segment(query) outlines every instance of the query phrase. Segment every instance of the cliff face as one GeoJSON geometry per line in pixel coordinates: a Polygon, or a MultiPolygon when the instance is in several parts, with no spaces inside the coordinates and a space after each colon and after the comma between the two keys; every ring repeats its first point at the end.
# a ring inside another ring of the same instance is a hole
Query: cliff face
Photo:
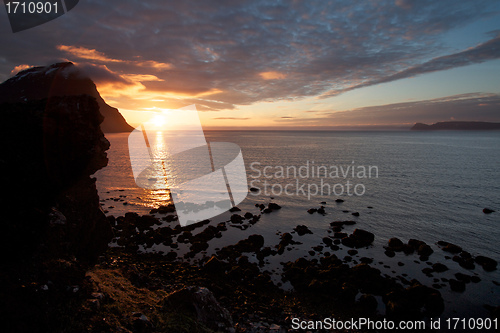
{"type": "Polygon", "coordinates": [[[15,76],[0,84],[0,103],[8,102],[12,103],[43,99],[58,96],[73,96],[86,94],[95,98],[99,106],[101,114],[105,117],[101,125],[101,129],[106,133],[115,132],[131,132],[133,129],[125,120],[118,110],[106,104],[98,92],[94,83],[90,78],[86,76],[75,66],[68,61],[67,63],[58,63],[44,67],[33,67],[20,72],[15,76]]]}
{"type": "Polygon", "coordinates": [[[99,111],[98,103],[89,95],[60,97],[21,103],[0,103],[0,112],[5,125],[0,133],[2,152],[0,156],[0,178],[4,195],[0,205],[2,214],[0,240],[1,247],[0,276],[0,296],[3,300],[0,311],[10,319],[13,331],[45,331],[56,313],[54,307],[64,307],[64,296],[69,288],[80,288],[84,280],[86,270],[96,262],[97,257],[105,251],[112,236],[110,225],[100,207],[95,181],[91,176],[94,172],[107,165],[106,151],[110,146],[99,126],[103,118],[99,111]]]}

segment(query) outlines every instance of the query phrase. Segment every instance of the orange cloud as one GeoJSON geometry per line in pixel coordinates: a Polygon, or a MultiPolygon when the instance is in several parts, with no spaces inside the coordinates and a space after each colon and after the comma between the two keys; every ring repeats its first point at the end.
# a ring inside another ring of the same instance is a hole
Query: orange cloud
{"type": "Polygon", "coordinates": [[[57,48],[59,50],[70,54],[79,58],[84,59],[105,62],[125,62],[122,60],[109,58],[104,54],[94,49],[86,49],[88,48],[74,46],[58,45],[57,48]]]}
{"type": "Polygon", "coordinates": [[[29,68],[34,67],[26,64],[20,64],[22,65],[15,66],[13,70],[11,71],[11,75],[14,75],[21,71],[22,71],[29,68]]]}
{"type": "Polygon", "coordinates": [[[286,75],[282,73],[274,71],[270,71],[266,72],[262,72],[258,74],[265,80],[269,80],[282,79],[286,78],[286,75]]]}
{"type": "Polygon", "coordinates": [[[169,69],[173,67],[170,63],[163,63],[152,60],[144,60],[131,61],[119,59],[114,59],[107,56],[105,54],[94,49],[90,49],[83,47],[63,45],[58,45],[57,48],[59,50],[70,54],[76,57],[83,59],[101,62],[105,62],[124,63],[133,65],[141,67],[145,67],[154,68],[160,70],[164,70],[169,69]]]}

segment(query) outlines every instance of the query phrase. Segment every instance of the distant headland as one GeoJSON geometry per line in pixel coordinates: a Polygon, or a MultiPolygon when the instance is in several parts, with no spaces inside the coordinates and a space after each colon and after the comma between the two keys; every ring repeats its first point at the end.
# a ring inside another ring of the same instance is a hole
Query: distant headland
{"type": "Polygon", "coordinates": [[[478,131],[491,130],[500,130],[500,123],[485,122],[463,121],[451,121],[449,122],[438,122],[434,124],[430,125],[425,124],[421,123],[417,123],[409,130],[422,131],[448,130],[474,130],[478,131]]]}

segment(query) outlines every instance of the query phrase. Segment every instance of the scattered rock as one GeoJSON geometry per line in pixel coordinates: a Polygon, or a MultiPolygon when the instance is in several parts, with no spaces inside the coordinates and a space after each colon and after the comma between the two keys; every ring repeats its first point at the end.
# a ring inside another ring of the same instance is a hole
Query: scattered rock
{"type": "Polygon", "coordinates": [[[390,249],[386,249],[384,253],[385,253],[385,255],[391,258],[395,256],[395,252],[394,251],[390,249]]]}
{"type": "Polygon", "coordinates": [[[298,225],[292,230],[296,231],[299,236],[302,236],[306,234],[312,234],[312,232],[307,226],[303,225],[298,225]]]}
{"type": "Polygon", "coordinates": [[[193,318],[197,321],[202,323],[209,328],[216,331],[227,332],[234,332],[232,319],[230,314],[227,309],[223,308],[215,298],[211,291],[204,287],[190,286],[174,292],[165,297],[161,302],[163,311],[180,313],[193,318]]]}
{"type": "Polygon", "coordinates": [[[355,248],[359,248],[368,246],[374,241],[374,237],[375,237],[373,233],[360,229],[355,229],[353,233],[347,237],[342,238],[342,244],[348,247],[355,248]]]}
{"type": "Polygon", "coordinates": [[[483,211],[484,214],[490,214],[496,211],[488,208],[484,208],[483,211]]]}
{"type": "Polygon", "coordinates": [[[418,248],[418,252],[417,250],[418,255],[425,257],[427,257],[431,255],[434,252],[430,246],[424,243],[425,244],[421,244],[418,248]]]}
{"type": "Polygon", "coordinates": [[[450,287],[452,291],[461,292],[465,291],[465,283],[466,282],[453,279],[450,279],[449,281],[450,287]]]}
{"type": "Polygon", "coordinates": [[[475,262],[482,266],[484,270],[489,271],[491,271],[496,270],[497,264],[497,262],[493,259],[483,256],[478,256],[475,258],[475,262]]]}
{"type": "Polygon", "coordinates": [[[440,273],[448,270],[448,267],[445,265],[441,263],[436,263],[432,265],[432,268],[435,272],[440,273]]]}
{"type": "Polygon", "coordinates": [[[278,210],[282,208],[281,206],[275,203],[269,203],[268,206],[269,209],[274,210],[278,210]]]}
{"type": "Polygon", "coordinates": [[[390,238],[388,242],[388,246],[396,251],[396,249],[402,249],[402,248],[404,244],[400,239],[396,238],[390,238]]]}

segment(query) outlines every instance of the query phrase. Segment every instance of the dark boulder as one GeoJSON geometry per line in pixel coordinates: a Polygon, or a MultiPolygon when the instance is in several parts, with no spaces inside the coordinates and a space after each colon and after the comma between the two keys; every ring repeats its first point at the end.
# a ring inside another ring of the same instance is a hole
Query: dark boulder
{"type": "Polygon", "coordinates": [[[462,252],[462,248],[461,247],[451,243],[447,243],[445,247],[444,245],[443,250],[444,251],[455,254],[458,253],[462,252]]]}
{"type": "Polygon", "coordinates": [[[281,206],[275,203],[272,203],[272,202],[268,204],[268,208],[272,210],[278,210],[282,208],[281,206]]]}
{"type": "Polygon", "coordinates": [[[403,248],[404,244],[400,239],[396,238],[392,238],[388,240],[388,245],[392,250],[397,251],[398,251],[403,248]]]}
{"type": "Polygon", "coordinates": [[[417,251],[418,255],[422,256],[423,257],[427,257],[431,255],[434,252],[430,246],[424,243],[419,246],[417,251]]]}
{"type": "Polygon", "coordinates": [[[436,263],[432,265],[432,269],[436,272],[438,273],[443,272],[448,270],[448,267],[445,265],[441,263],[436,263]]]}
{"type": "Polygon", "coordinates": [[[496,211],[488,208],[484,208],[483,211],[484,214],[490,214],[496,211]]]}
{"type": "Polygon", "coordinates": [[[252,235],[250,235],[247,239],[239,241],[235,246],[235,250],[236,249],[240,252],[255,252],[259,250],[264,244],[264,237],[260,235],[256,234],[252,235]]]}
{"type": "Polygon", "coordinates": [[[347,237],[342,238],[342,244],[348,247],[350,247],[359,248],[368,246],[374,241],[374,237],[375,237],[373,233],[360,229],[355,229],[353,233],[347,237]]]}
{"type": "Polygon", "coordinates": [[[203,268],[205,272],[209,273],[209,274],[222,276],[224,274],[225,270],[224,264],[214,255],[204,264],[203,268]]]}
{"type": "Polygon", "coordinates": [[[292,230],[296,231],[299,236],[302,236],[306,234],[312,234],[312,232],[307,226],[303,225],[298,225],[292,230]]]}
{"type": "Polygon", "coordinates": [[[476,263],[477,263],[482,266],[484,270],[489,271],[497,270],[496,269],[497,265],[497,261],[496,261],[493,259],[483,256],[477,256],[475,259],[476,263]]]}
{"type": "Polygon", "coordinates": [[[449,282],[451,290],[457,292],[461,292],[465,291],[466,286],[464,281],[454,280],[456,279],[451,279],[447,282],[449,282]]]}
{"type": "Polygon", "coordinates": [[[160,303],[162,307],[163,311],[173,313],[190,318],[204,325],[213,331],[222,332],[234,332],[233,325],[231,316],[227,309],[221,306],[214,296],[212,292],[206,288],[195,286],[190,286],[174,292],[165,297],[160,303]]]}

